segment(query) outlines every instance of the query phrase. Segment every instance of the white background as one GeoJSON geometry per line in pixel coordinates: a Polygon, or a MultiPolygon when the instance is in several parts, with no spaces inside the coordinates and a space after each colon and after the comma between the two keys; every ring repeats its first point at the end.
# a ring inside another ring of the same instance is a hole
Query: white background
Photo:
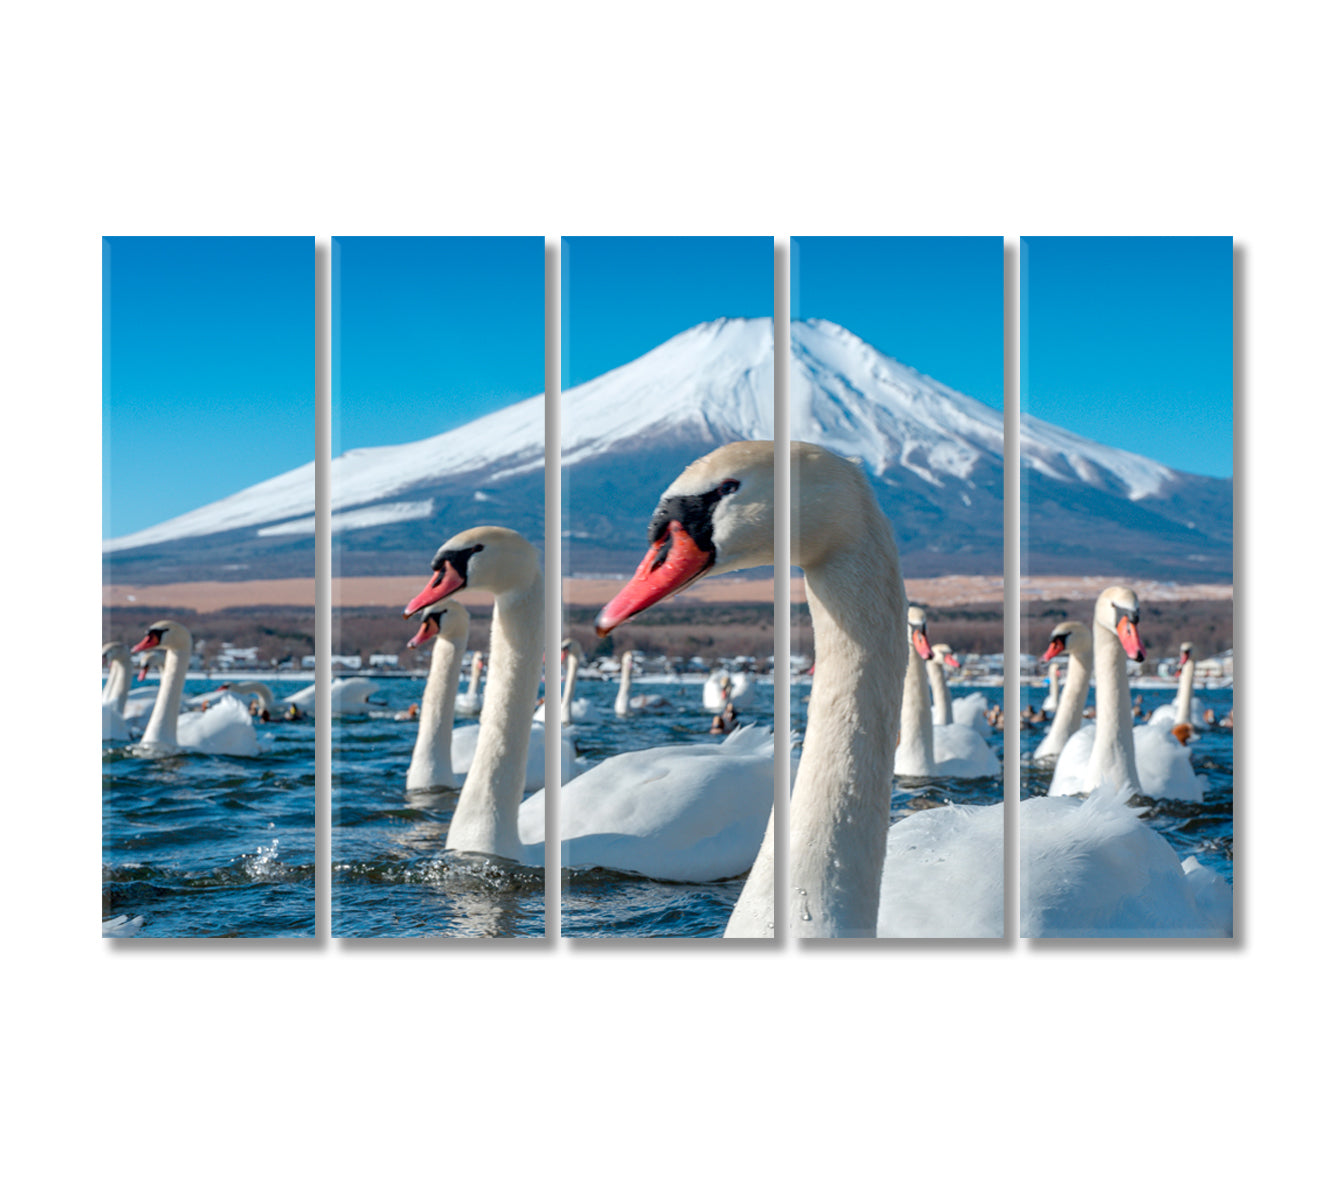
{"type": "Polygon", "coordinates": [[[3,261],[5,601],[11,683],[5,691],[6,1172],[18,1195],[223,1195],[544,1192],[649,1196],[913,1194],[1063,1196],[1309,1194],[1326,1175],[1316,1151],[1328,1138],[1330,785],[1321,764],[1326,710],[1281,688],[1288,667],[1322,651],[1328,617],[1330,329],[1328,30],[1306,23],[1316,7],[1163,4],[937,6],[939,17],[842,3],[742,5],[675,0],[671,5],[329,5],[284,14],[276,4],[32,6],[6,21],[3,87],[6,241],[3,261]],[[1234,234],[1245,251],[1244,374],[1238,376],[1239,945],[1186,950],[1168,945],[970,949],[931,945],[771,949],[436,944],[367,949],[200,945],[118,951],[98,938],[99,788],[92,713],[79,701],[99,637],[100,236],[105,233],[1234,234]]]}

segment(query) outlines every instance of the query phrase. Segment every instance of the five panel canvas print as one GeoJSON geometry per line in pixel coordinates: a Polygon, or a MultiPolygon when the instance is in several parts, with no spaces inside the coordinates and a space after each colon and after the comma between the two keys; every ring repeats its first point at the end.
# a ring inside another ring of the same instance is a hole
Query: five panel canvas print
{"type": "MultiPolygon", "coordinates": [[[[546,312],[552,250],[537,237],[334,238],[332,244],[332,933],[339,937],[546,937],[546,864],[560,858],[560,936],[578,938],[1227,938],[1232,932],[1232,240],[1225,238],[1026,238],[1021,241],[1020,470],[1020,707],[1004,712],[1005,478],[1003,251],[1000,237],[792,238],[786,395],[776,395],[772,238],[565,238],[560,245],[561,302],[546,312]],[[548,316],[561,322],[559,638],[547,644],[546,579],[558,560],[546,544],[548,316]],[[791,646],[774,644],[775,564],[791,562],[791,646]],[[1006,807],[1017,854],[1015,923],[1005,922],[1006,807]],[[1021,781],[1017,808],[1002,802],[1006,751],[1021,781]],[[560,797],[548,796],[546,762],[559,763],[560,797]],[[774,758],[790,745],[790,796],[774,758]]],[[[110,937],[311,936],[315,930],[315,646],[314,243],[303,238],[105,238],[104,243],[103,921],[110,937]]]]}

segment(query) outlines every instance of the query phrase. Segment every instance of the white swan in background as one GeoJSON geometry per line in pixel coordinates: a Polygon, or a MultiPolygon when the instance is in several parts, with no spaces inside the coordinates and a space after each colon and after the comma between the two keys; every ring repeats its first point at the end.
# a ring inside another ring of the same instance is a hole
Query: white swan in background
{"type": "Polygon", "coordinates": [[[1165,727],[1169,731],[1182,725],[1190,726],[1194,729],[1204,728],[1206,723],[1201,702],[1193,697],[1193,689],[1195,670],[1194,643],[1182,642],[1180,648],[1178,670],[1180,675],[1177,694],[1174,703],[1158,707],[1149,718],[1149,725],[1165,727]]]}
{"type": "MultiPolygon", "coordinates": [[[[673,744],[620,754],[599,763],[560,789],[561,867],[597,866],[669,881],[698,882],[731,878],[745,873],[755,860],[765,833],[774,798],[774,740],[772,731],[750,725],[733,731],[723,742],[673,744]]],[[[518,823],[523,841],[541,843],[545,831],[544,792],[523,801],[518,823]]]]}
{"type": "Polygon", "coordinates": [[[894,774],[901,777],[924,778],[940,777],[973,778],[995,776],[1001,774],[1001,765],[995,753],[985,740],[970,727],[955,724],[935,725],[930,701],[927,664],[933,655],[927,638],[925,613],[917,605],[908,608],[908,634],[914,653],[909,653],[899,725],[899,742],[894,759],[894,774]]]}
{"type": "Polygon", "coordinates": [[[933,726],[950,725],[954,720],[951,695],[944,671],[946,664],[957,669],[959,664],[948,644],[932,644],[930,648],[931,653],[926,665],[930,688],[933,726]]]}
{"type": "Polygon", "coordinates": [[[180,707],[193,644],[189,631],[177,622],[165,620],[153,624],[132,652],[161,647],[166,655],[162,684],[143,735],[135,749],[148,754],[169,754],[183,749],[208,754],[252,757],[259,754],[260,748],[247,707],[234,697],[226,696],[205,712],[181,714],[180,707]]]}
{"type": "Polygon", "coordinates": [[[1078,621],[1064,621],[1053,629],[1043,661],[1053,662],[1062,653],[1070,655],[1066,683],[1060,694],[1054,716],[1042,740],[1034,752],[1034,760],[1057,758],[1070,738],[1083,724],[1083,715],[1087,702],[1093,664],[1093,636],[1087,625],[1078,621]]]}
{"type": "Polygon", "coordinates": [[[102,740],[129,740],[131,734],[123,713],[129,689],[131,660],[127,649],[122,642],[109,642],[102,646],[102,658],[108,669],[108,675],[102,691],[102,740]]]}
{"type": "Polygon", "coordinates": [[[1191,768],[1189,752],[1163,727],[1133,726],[1126,658],[1143,661],[1144,647],[1138,631],[1139,607],[1136,593],[1126,586],[1105,588],[1096,601],[1093,625],[1094,666],[1097,689],[1097,720],[1071,735],[1057,761],[1049,791],[1054,795],[1088,794],[1104,783],[1117,792],[1128,787],[1132,793],[1162,799],[1197,801],[1203,799],[1203,786],[1191,768]]]}
{"type": "Polygon", "coordinates": [[[663,709],[671,707],[670,701],[658,694],[632,695],[631,691],[633,672],[633,651],[628,650],[622,653],[619,689],[614,704],[614,712],[616,716],[621,717],[651,709],[663,709]]]}
{"type": "Polygon", "coordinates": [[[1047,675],[1048,683],[1048,693],[1043,702],[1041,709],[1045,712],[1054,713],[1058,708],[1060,696],[1060,664],[1053,659],[1049,662],[1047,675]]]}
{"type": "MultiPolygon", "coordinates": [[[[791,798],[788,906],[791,934],[801,937],[872,936],[882,920],[882,875],[912,862],[926,907],[955,903],[948,891],[958,876],[937,870],[942,852],[962,844],[945,833],[915,851],[916,840],[964,813],[968,824],[1002,822],[1001,807],[936,809],[912,814],[895,826],[895,853],[888,854],[892,759],[909,654],[903,636],[907,608],[893,533],[860,467],[814,446],[792,442],[793,497],[802,519],[792,521],[792,562],[803,568],[820,670],[811,689],[804,749],[791,798]]],[[[710,574],[773,563],[773,443],[755,442],[726,445],[692,464],[665,492],[650,525],[651,547],[633,579],[599,614],[596,627],[602,636],[636,614],[710,574]]],[[[1072,833],[1047,871],[1032,870],[1027,903],[1047,921],[1044,932],[1058,927],[1060,913],[1082,913],[1098,896],[1104,913],[1154,909],[1152,876],[1128,867],[1148,844],[1159,858],[1167,842],[1127,811],[1119,846],[1101,830],[1100,854],[1085,864],[1086,846],[1072,833]]],[[[772,937],[774,917],[773,820],[732,915],[726,937],[772,937]]],[[[968,914],[971,924],[999,919],[999,882],[988,894],[971,893],[980,911],[968,914]]],[[[998,832],[989,841],[997,881],[1003,844],[998,832]]],[[[1227,885],[1208,871],[1216,896],[1228,896],[1227,885]]],[[[1083,811],[1090,800],[1049,805],[1083,811]]],[[[1189,880],[1197,869],[1189,862],[1175,866],[1189,880]]],[[[1195,932],[1194,925],[1171,931],[1164,913],[1162,932],[1195,932]]]]}
{"type": "Polygon", "coordinates": [[[212,692],[197,694],[188,698],[185,702],[185,708],[192,710],[201,708],[206,704],[211,705],[227,696],[233,696],[239,700],[245,697],[252,697],[257,703],[257,708],[260,713],[273,714],[275,706],[274,695],[269,687],[261,681],[226,682],[212,692]]]}
{"type": "Polygon", "coordinates": [[[465,716],[476,716],[480,713],[482,706],[481,678],[484,664],[484,656],[479,652],[474,652],[471,664],[468,691],[458,698],[455,707],[457,714],[465,716]]]}
{"type": "Polygon", "coordinates": [[[972,692],[950,697],[954,724],[970,728],[984,739],[994,732],[987,719],[988,701],[981,692],[972,692]]]}
{"type": "MultiPolygon", "coordinates": [[[[371,695],[381,687],[378,681],[361,677],[348,677],[333,680],[330,689],[331,712],[335,714],[360,715],[385,710],[383,703],[370,700],[371,695]]],[[[312,684],[284,699],[283,704],[286,709],[295,706],[302,715],[312,715],[315,708],[316,685],[312,684]]]]}
{"type": "Polygon", "coordinates": [[[753,684],[753,678],[749,672],[734,673],[720,667],[710,674],[703,685],[703,708],[709,712],[723,712],[729,703],[739,712],[749,699],[753,684]]]}
{"type": "Polygon", "coordinates": [[[442,600],[422,610],[420,628],[407,645],[416,648],[430,641],[432,645],[431,661],[421,703],[417,735],[406,778],[406,789],[410,791],[437,790],[457,790],[462,784],[462,776],[456,776],[452,765],[452,746],[455,703],[469,628],[469,616],[464,606],[452,600],[442,600]]]}
{"type": "MultiPolygon", "coordinates": [[[[486,526],[466,530],[445,542],[432,560],[433,579],[404,609],[411,616],[468,587],[493,593],[495,600],[491,629],[489,678],[480,724],[477,728],[474,754],[448,831],[446,850],[492,854],[531,866],[545,865],[544,844],[524,842],[519,835],[518,814],[527,774],[543,760],[534,750],[544,744],[545,727],[535,726],[532,717],[542,670],[544,631],[544,585],[536,549],[517,532],[502,527],[486,526]]],[[[460,768],[459,729],[453,745],[456,772],[460,768]]]]}

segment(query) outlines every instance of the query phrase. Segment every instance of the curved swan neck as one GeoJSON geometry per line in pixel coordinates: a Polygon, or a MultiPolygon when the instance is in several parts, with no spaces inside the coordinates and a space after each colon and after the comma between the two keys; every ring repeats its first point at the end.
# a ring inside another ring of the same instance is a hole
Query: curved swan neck
{"type": "Polygon", "coordinates": [[[560,708],[562,725],[570,725],[572,721],[572,708],[577,681],[578,659],[572,651],[567,656],[566,673],[560,708]]]}
{"type": "Polygon", "coordinates": [[[179,712],[193,645],[192,635],[183,629],[185,646],[165,645],[165,661],[158,693],[154,706],[140,743],[146,745],[176,746],[179,712]]]}
{"type": "Polygon", "coordinates": [[[1195,664],[1193,656],[1186,662],[1182,668],[1176,699],[1175,724],[1192,724],[1191,713],[1195,664]]]}
{"type": "Polygon", "coordinates": [[[893,758],[896,774],[903,776],[930,776],[934,771],[934,747],[933,724],[928,685],[928,666],[915,651],[908,650],[899,729],[901,734],[897,756],[893,758]]]}
{"type": "Polygon", "coordinates": [[[806,566],[806,587],[819,669],[810,696],[805,743],[791,802],[791,863],[790,928],[802,937],[875,936],[881,877],[889,820],[895,746],[898,737],[900,688],[906,669],[906,599],[891,527],[862,482],[859,537],[817,565],[806,566]]]}
{"type": "Polygon", "coordinates": [[[446,844],[448,850],[483,852],[520,860],[522,844],[518,832],[518,810],[522,799],[533,715],[542,668],[544,628],[543,579],[539,571],[527,585],[496,596],[489,654],[490,668],[475,754],[452,821],[446,844]]]}
{"type": "Polygon", "coordinates": [[[952,700],[942,664],[934,658],[925,663],[930,687],[932,720],[934,724],[944,725],[952,723],[952,700]]]}
{"type": "Polygon", "coordinates": [[[632,660],[628,654],[622,660],[620,683],[614,706],[614,713],[618,716],[626,716],[629,712],[629,701],[633,668],[632,660]]]}
{"type": "Polygon", "coordinates": [[[465,642],[456,641],[437,633],[432,650],[431,662],[422,698],[417,736],[407,776],[407,789],[453,787],[455,782],[452,764],[452,738],[454,715],[465,642]]]}
{"type": "MultiPolygon", "coordinates": [[[[471,666],[469,684],[467,696],[470,700],[475,700],[478,693],[483,666],[483,660],[481,654],[474,654],[471,666]]],[[[434,664],[434,653],[433,655],[433,666],[434,664]]]]}
{"type": "Polygon", "coordinates": [[[1053,660],[1049,665],[1047,674],[1049,694],[1053,709],[1059,707],[1060,693],[1060,667],[1058,662],[1053,660]]]}
{"type": "Polygon", "coordinates": [[[1140,792],[1133,741],[1133,722],[1125,653],[1115,633],[1098,623],[1094,627],[1094,654],[1097,688],[1097,718],[1095,738],[1085,782],[1085,790],[1090,790],[1100,782],[1108,782],[1117,787],[1129,785],[1136,794],[1140,792]]]}
{"type": "Polygon", "coordinates": [[[1069,663],[1065,687],[1061,689],[1055,713],[1047,736],[1057,748],[1062,747],[1069,738],[1082,724],[1084,710],[1086,706],[1092,670],[1092,655],[1088,646],[1084,645],[1069,648],[1069,663]]]}

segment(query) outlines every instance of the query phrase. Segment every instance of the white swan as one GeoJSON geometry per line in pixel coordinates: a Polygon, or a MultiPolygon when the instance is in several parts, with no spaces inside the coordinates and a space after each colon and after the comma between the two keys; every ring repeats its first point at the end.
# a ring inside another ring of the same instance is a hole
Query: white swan
{"type": "Polygon", "coordinates": [[[1133,793],[1155,798],[1194,801],[1203,799],[1203,785],[1191,769],[1189,753],[1163,727],[1133,726],[1126,658],[1143,661],[1144,647],[1138,631],[1139,611],[1137,595],[1127,586],[1105,588],[1096,601],[1093,626],[1094,664],[1097,693],[1097,720],[1070,736],[1057,761],[1050,788],[1052,795],[1088,794],[1103,783],[1118,791],[1128,787],[1133,793]]]}
{"type": "Polygon", "coordinates": [[[407,645],[417,647],[432,641],[431,662],[422,698],[417,735],[406,778],[407,791],[438,790],[458,790],[463,778],[455,775],[452,762],[453,720],[463,656],[466,649],[470,617],[463,605],[451,600],[442,600],[423,610],[419,629],[407,645]]]}
{"type": "MultiPolygon", "coordinates": [[[[903,635],[907,607],[892,530],[860,468],[815,446],[792,443],[793,500],[800,505],[792,522],[792,562],[804,569],[817,655],[821,665],[810,695],[805,745],[790,804],[789,931],[800,937],[872,936],[881,915],[882,867],[910,856],[926,880],[933,872],[944,837],[921,852],[911,850],[917,837],[965,812],[964,822],[1002,821],[1001,808],[932,810],[913,814],[894,827],[901,853],[887,855],[893,751],[909,653],[903,635]]],[[[664,494],[650,526],[651,548],[630,583],[600,612],[597,631],[604,635],[629,618],[709,574],[773,563],[773,443],[734,443],[693,463],[664,494]]],[[[1114,885],[1095,871],[1079,869],[1080,844],[1070,838],[1064,854],[1077,861],[1032,874],[1028,901],[1043,910],[1077,911],[1093,889],[1105,895],[1114,885]]],[[[767,937],[773,934],[773,821],[730,920],[726,936],[767,937]]],[[[1136,892],[1144,877],[1134,870],[1120,873],[1123,906],[1152,903],[1152,896],[1136,892]]],[[[1127,855],[1145,836],[1157,848],[1166,841],[1137,820],[1123,822],[1127,855]]],[[[995,894],[999,896],[1001,838],[990,837],[995,894]]],[[[983,919],[1000,909],[982,897],[983,919]]],[[[1226,894],[1226,885],[1209,871],[1218,893],[1226,894]]],[[[1189,878],[1195,871],[1189,862],[1176,868],[1189,878]]]]}
{"type": "Polygon", "coordinates": [[[1194,729],[1206,726],[1201,702],[1193,697],[1193,687],[1195,671],[1194,646],[1189,641],[1180,644],[1180,656],[1178,664],[1179,678],[1178,689],[1174,704],[1161,706],[1154,711],[1149,720],[1149,725],[1166,727],[1169,731],[1182,725],[1190,726],[1194,729]]]}
{"type": "Polygon", "coordinates": [[[753,684],[753,678],[749,672],[734,673],[720,667],[711,673],[706,680],[703,687],[703,706],[706,711],[722,713],[730,703],[736,711],[740,711],[749,699],[753,684]]]}
{"type": "Polygon", "coordinates": [[[127,649],[122,642],[110,642],[102,646],[102,658],[108,669],[108,675],[102,693],[102,740],[129,740],[131,732],[123,714],[129,689],[131,660],[127,649]]]}
{"type": "MultiPolygon", "coordinates": [[[[568,638],[561,643],[561,659],[565,674],[560,706],[561,725],[566,726],[587,721],[592,714],[592,704],[585,698],[575,699],[578,667],[584,662],[583,650],[576,639],[568,638]]],[[[545,723],[547,707],[545,703],[537,712],[534,719],[540,723],[545,723]]]]}
{"type": "Polygon", "coordinates": [[[201,753],[251,757],[259,754],[260,748],[247,707],[234,697],[226,696],[205,712],[181,714],[180,707],[193,644],[189,631],[177,622],[165,620],[153,624],[132,652],[161,647],[166,655],[162,681],[155,704],[142,737],[135,747],[136,751],[148,754],[170,754],[186,748],[201,753]]]}
{"type": "Polygon", "coordinates": [[[484,665],[484,656],[479,652],[475,652],[472,657],[468,689],[466,693],[458,698],[455,707],[457,714],[467,716],[475,716],[480,713],[482,706],[481,677],[484,665]]]}
{"type": "Polygon", "coordinates": [[[1064,621],[1053,629],[1043,661],[1053,662],[1058,655],[1066,653],[1070,659],[1066,683],[1060,694],[1054,716],[1046,733],[1033,754],[1035,759],[1055,759],[1075,732],[1081,728],[1092,674],[1093,656],[1093,637],[1087,625],[1078,621],[1064,621]]]}
{"type": "MultiPolygon", "coordinates": [[[[127,696],[122,712],[130,726],[141,725],[146,721],[154,706],[160,689],[158,685],[132,687],[127,696]]],[[[161,670],[165,662],[165,655],[159,648],[140,655],[138,670],[134,674],[135,681],[142,684],[151,669],[161,670]]]]}
{"type": "MultiPolygon", "coordinates": [[[[620,754],[605,760],[562,787],[560,799],[561,867],[598,866],[669,881],[696,882],[725,879],[746,873],[756,859],[774,801],[774,740],[772,731],[748,726],[735,730],[722,742],[667,745],[620,754]]],[[[539,793],[523,803],[518,823],[524,842],[541,842],[544,830],[544,793],[539,793]]]]}
{"type": "Polygon", "coordinates": [[[518,816],[527,772],[531,772],[533,738],[541,739],[546,730],[534,727],[532,716],[542,669],[544,608],[543,579],[535,548],[519,534],[503,527],[487,526],[466,530],[443,543],[432,561],[432,581],[406,606],[405,615],[413,615],[468,587],[495,594],[491,631],[489,679],[473,757],[447,835],[446,850],[491,854],[533,866],[544,866],[545,848],[541,842],[525,843],[519,835],[518,816]]]}
{"type": "MultiPolygon", "coordinates": [[[[381,687],[377,680],[360,677],[335,678],[330,687],[331,712],[335,714],[361,715],[384,710],[383,704],[371,701],[370,696],[381,687]]],[[[312,684],[284,699],[283,704],[288,710],[294,705],[302,715],[314,714],[316,685],[312,684]]]]}
{"type": "Polygon", "coordinates": [[[903,777],[924,778],[943,777],[974,778],[995,776],[1001,774],[1001,763],[987,742],[972,727],[953,724],[935,725],[929,694],[928,664],[933,656],[927,636],[925,612],[915,605],[908,609],[909,640],[915,653],[909,653],[899,725],[900,738],[894,760],[894,775],[903,777]]]}
{"type": "Polygon", "coordinates": [[[951,704],[954,724],[971,728],[984,739],[994,731],[987,719],[988,703],[987,699],[981,692],[970,692],[956,697],[951,695],[951,704]]]}
{"type": "Polygon", "coordinates": [[[628,650],[622,653],[619,689],[614,704],[614,712],[617,717],[626,717],[632,714],[652,709],[664,709],[672,707],[670,702],[660,694],[631,695],[633,671],[633,651],[628,650]]]}
{"type": "Polygon", "coordinates": [[[206,704],[211,705],[229,695],[239,699],[243,697],[254,697],[260,715],[274,713],[275,700],[271,689],[262,681],[225,682],[212,692],[197,694],[188,698],[185,702],[186,709],[200,709],[206,704]]]}

